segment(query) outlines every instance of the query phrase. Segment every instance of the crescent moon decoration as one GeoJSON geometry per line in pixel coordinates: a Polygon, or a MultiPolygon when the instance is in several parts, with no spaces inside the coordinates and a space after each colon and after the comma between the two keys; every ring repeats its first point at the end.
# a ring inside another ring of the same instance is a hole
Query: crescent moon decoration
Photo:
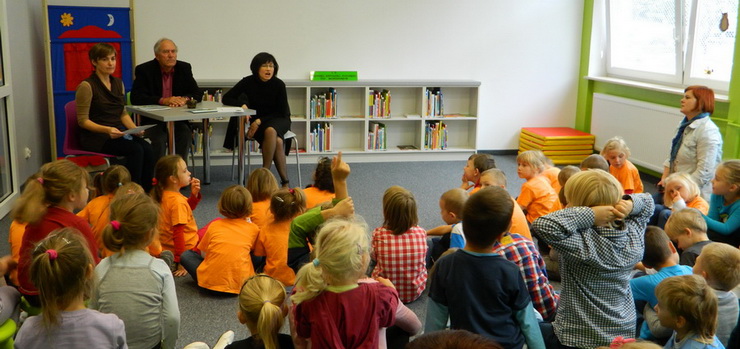
{"type": "Polygon", "coordinates": [[[107,25],[108,27],[113,26],[113,25],[115,21],[114,16],[111,14],[107,14],[109,18],[109,23],[107,25]]]}

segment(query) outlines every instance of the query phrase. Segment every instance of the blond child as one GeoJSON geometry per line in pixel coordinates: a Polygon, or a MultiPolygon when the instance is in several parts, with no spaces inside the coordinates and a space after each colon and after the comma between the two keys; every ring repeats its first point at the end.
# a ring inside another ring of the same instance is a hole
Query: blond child
{"type": "Polygon", "coordinates": [[[52,232],[37,244],[33,251],[29,251],[31,261],[30,272],[33,283],[37,285],[41,307],[41,315],[29,317],[21,327],[15,339],[15,348],[127,348],[123,321],[113,314],[105,314],[86,308],[85,302],[90,296],[94,287],[93,258],[88,247],[88,242],[75,228],[62,228],[52,232]]]}
{"type": "Polygon", "coordinates": [[[187,198],[180,193],[180,189],[192,184],[191,191],[191,197],[200,195],[200,180],[191,177],[191,173],[188,171],[186,162],[178,155],[168,155],[159,159],[155,166],[155,173],[151,195],[156,202],[160,204],[159,230],[162,249],[173,252],[176,265],[175,276],[187,276],[187,271],[180,263],[180,257],[185,251],[196,247],[198,242],[197,225],[192,211],[192,207],[187,198]]]}
{"type": "Polygon", "coordinates": [[[542,175],[546,177],[549,181],[555,192],[560,192],[561,186],[558,180],[558,176],[561,170],[555,166],[552,160],[548,157],[543,152],[539,150],[534,150],[540,156],[541,160],[544,165],[544,169],[542,175]]]}
{"type": "Polygon", "coordinates": [[[466,165],[463,170],[462,183],[460,188],[467,191],[470,190],[470,195],[480,189],[480,176],[483,171],[496,167],[494,158],[488,154],[478,153],[470,156],[466,163],[466,165]]]}
{"type": "Polygon", "coordinates": [[[710,206],[708,214],[704,216],[707,225],[709,238],[713,241],[724,242],[728,243],[733,246],[740,246],[740,160],[727,160],[718,166],[714,177],[711,182],[712,184],[712,195],[710,199],[710,206]]]}
{"type": "Polygon", "coordinates": [[[131,182],[131,177],[129,172],[124,166],[118,165],[113,165],[95,176],[93,182],[97,196],[88,203],[77,215],[87,221],[90,225],[93,233],[98,243],[98,248],[102,257],[110,256],[113,252],[109,250],[105,249],[102,239],[102,235],[103,231],[110,221],[109,217],[110,213],[109,206],[118,188],[123,185],[131,182]]]}
{"type": "MultiPolygon", "coordinates": [[[[12,260],[17,265],[20,258],[20,251],[25,230],[28,224],[25,222],[20,221],[15,217],[10,224],[8,240],[10,247],[12,260]]],[[[8,276],[13,285],[17,287],[19,285],[18,276],[18,269],[12,267],[8,276]]],[[[22,191],[32,181],[36,181],[40,176],[39,172],[38,174],[33,174],[27,178],[22,187],[22,191]]]]}
{"type": "Polygon", "coordinates": [[[598,154],[592,154],[584,159],[579,166],[582,172],[591,169],[597,169],[602,170],[609,173],[609,165],[605,158],[598,154]]]}
{"type": "Polygon", "coordinates": [[[265,274],[258,274],[251,277],[244,282],[239,294],[237,316],[239,322],[246,325],[251,336],[243,340],[234,342],[225,347],[228,349],[257,348],[272,349],[289,349],[294,348],[291,335],[278,333],[288,312],[285,302],[287,297],[284,286],[277,280],[265,274]]]}
{"type": "Polygon", "coordinates": [[[114,254],[102,260],[95,270],[97,287],[90,301],[89,307],[105,313],[115,314],[125,323],[127,343],[130,349],[159,347],[167,349],[175,348],[180,322],[180,315],[173,277],[169,267],[164,261],[152,257],[147,251],[149,244],[155,239],[159,207],[149,196],[143,193],[131,194],[122,193],[110,203],[110,222],[103,232],[102,237],[105,247],[114,254]]]}
{"type": "Polygon", "coordinates": [[[426,231],[428,236],[441,236],[441,238],[436,238],[432,239],[432,246],[428,252],[430,259],[428,262],[428,270],[435,261],[439,259],[444,252],[451,248],[460,248],[464,247],[464,236],[462,232],[462,209],[469,196],[467,192],[460,188],[456,188],[447,191],[440,196],[439,204],[441,217],[445,224],[426,231]]]}
{"type": "Polygon", "coordinates": [[[738,317],[740,310],[737,297],[732,291],[740,282],[740,249],[723,243],[709,243],[702,251],[701,255],[697,259],[693,269],[694,274],[701,275],[714,290],[718,300],[718,318],[716,334],[717,338],[727,347],[729,347],[729,339],[738,322],[738,317]]]}
{"type": "Polygon", "coordinates": [[[707,214],[709,209],[709,204],[700,195],[700,189],[689,174],[684,172],[678,172],[670,175],[664,180],[665,186],[663,204],[664,208],[658,214],[657,226],[664,227],[667,220],[673,211],[687,207],[697,209],[703,214],[707,214]]]}
{"type": "Polygon", "coordinates": [[[682,251],[679,262],[681,264],[693,267],[697,258],[700,254],[703,248],[711,242],[707,236],[707,227],[702,214],[697,209],[689,208],[685,208],[675,211],[668,219],[665,226],[665,231],[668,235],[670,239],[676,243],[678,248],[682,251]]]}
{"type": "MultiPolygon", "coordinates": [[[[532,240],[529,224],[524,213],[519,205],[515,203],[510,229],[509,227],[509,232],[523,236],[530,240],[532,240]]],[[[493,186],[501,187],[501,188],[506,189],[507,184],[507,180],[504,172],[498,169],[490,169],[483,172],[480,180],[482,188],[493,186]]],[[[516,201],[512,196],[512,200],[516,203],[516,201]]]]}
{"type": "Polygon", "coordinates": [[[312,176],[313,184],[303,190],[306,197],[306,208],[312,208],[322,203],[331,201],[334,197],[334,187],[331,172],[331,159],[327,157],[321,157],[318,161],[317,166],[312,176]]]}
{"type": "Polygon", "coordinates": [[[233,185],[223,191],[218,203],[218,211],[225,218],[211,222],[205,234],[198,244],[199,254],[191,250],[185,251],[182,255],[181,264],[193,278],[200,287],[210,290],[224,293],[239,294],[243,280],[255,274],[250,254],[256,243],[260,230],[257,225],[247,220],[252,211],[252,199],[250,194],[243,186],[233,185]]]}
{"type": "Polygon", "coordinates": [[[384,221],[382,226],[375,229],[372,235],[372,257],[377,263],[371,276],[388,278],[396,286],[402,303],[408,303],[417,299],[426,288],[427,272],[425,259],[427,254],[426,231],[418,225],[418,214],[415,198],[411,192],[399,186],[392,186],[386,190],[383,196],[383,211],[384,221]]]}
{"type": "Polygon", "coordinates": [[[657,287],[655,291],[658,302],[656,309],[661,324],[674,330],[673,334],[664,347],[668,349],[693,348],[724,348],[716,335],[718,308],[717,297],[711,288],[703,278],[697,275],[684,275],[664,279],[657,287]]]}
{"type": "Polygon", "coordinates": [[[556,319],[552,324],[542,323],[543,335],[547,338],[552,334],[557,344],[574,347],[592,347],[608,345],[614,337],[634,337],[636,314],[629,285],[633,268],[643,255],[644,247],[643,237],[647,221],[653,211],[653,200],[648,194],[633,194],[622,200],[623,190],[618,181],[606,171],[591,170],[577,173],[568,180],[565,186],[565,195],[568,202],[568,207],[539,218],[532,225],[532,234],[541,241],[549,245],[560,254],[562,287],[556,319]]]}
{"type": "Polygon", "coordinates": [[[623,188],[625,194],[640,193],[644,191],[643,185],[638,170],[628,159],[631,155],[630,150],[623,138],[618,136],[608,140],[603,147],[600,154],[606,159],[609,164],[609,172],[619,181],[623,188]]]}
{"type": "Polygon", "coordinates": [[[544,164],[540,155],[535,151],[529,151],[521,152],[517,157],[517,173],[519,177],[526,180],[521,189],[520,194],[516,201],[525,213],[528,222],[531,223],[537,218],[557,210],[561,208],[557,194],[552,187],[548,179],[540,175],[544,169],[544,164]]]}
{"type": "Polygon", "coordinates": [[[277,180],[269,169],[265,168],[258,168],[249,175],[246,186],[251,195],[253,200],[252,209],[252,213],[250,217],[251,221],[261,227],[263,225],[270,219],[270,203],[272,195],[278,190],[277,180]]]}
{"type": "Polygon", "coordinates": [[[280,281],[283,285],[292,286],[295,282],[295,272],[288,265],[288,243],[290,232],[290,227],[293,219],[301,214],[306,210],[305,203],[306,198],[303,192],[300,188],[293,188],[289,189],[283,189],[273,194],[270,204],[271,218],[262,228],[255,249],[255,255],[267,257],[264,269],[264,273],[280,281]]]}

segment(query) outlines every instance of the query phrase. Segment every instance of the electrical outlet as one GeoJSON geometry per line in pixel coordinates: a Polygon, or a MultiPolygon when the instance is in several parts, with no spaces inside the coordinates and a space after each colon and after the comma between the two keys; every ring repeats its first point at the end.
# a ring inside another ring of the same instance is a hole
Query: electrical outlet
{"type": "Polygon", "coordinates": [[[31,158],[32,152],[30,148],[29,147],[25,147],[24,150],[24,155],[25,159],[27,159],[31,158]]]}

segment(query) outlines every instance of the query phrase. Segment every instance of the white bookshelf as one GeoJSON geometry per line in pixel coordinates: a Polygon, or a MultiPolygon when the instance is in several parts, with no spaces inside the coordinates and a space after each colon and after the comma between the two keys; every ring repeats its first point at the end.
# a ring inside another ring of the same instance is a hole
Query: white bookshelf
{"type": "MultiPolygon", "coordinates": [[[[458,160],[465,159],[476,150],[476,133],[478,121],[478,94],[480,83],[476,81],[424,80],[386,80],[330,81],[285,80],[291,113],[292,130],[297,136],[298,148],[302,150],[301,157],[306,157],[306,164],[319,157],[335,154],[341,150],[351,162],[412,161],[458,160]],[[310,101],[312,96],[328,90],[333,87],[337,93],[337,117],[309,119],[310,101]],[[442,121],[447,127],[447,149],[424,150],[425,126],[430,121],[442,121]],[[322,122],[332,123],[333,129],[331,151],[311,151],[309,142],[312,126],[322,122]],[[390,118],[370,117],[368,95],[371,90],[389,90],[391,95],[390,118]],[[442,91],[445,117],[426,117],[427,107],[425,91],[437,87],[442,91]],[[386,128],[386,150],[369,150],[367,144],[368,131],[375,122],[383,123],[386,128]],[[414,145],[416,150],[399,150],[399,145],[414,145]]],[[[211,138],[214,161],[218,163],[227,161],[223,157],[232,155],[221,150],[227,122],[212,122],[213,131],[211,138]]],[[[199,86],[212,92],[217,89],[227,90],[236,84],[239,80],[198,80],[199,86]]],[[[253,162],[261,156],[253,153],[253,162]]],[[[294,157],[289,157],[288,161],[294,161],[294,157]]]]}

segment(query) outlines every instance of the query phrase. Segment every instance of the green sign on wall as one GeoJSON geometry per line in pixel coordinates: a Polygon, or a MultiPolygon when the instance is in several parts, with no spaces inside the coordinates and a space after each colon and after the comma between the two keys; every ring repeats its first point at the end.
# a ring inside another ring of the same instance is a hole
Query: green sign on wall
{"type": "Polygon", "coordinates": [[[358,76],[357,71],[310,71],[310,80],[315,81],[358,81],[358,76]]]}

